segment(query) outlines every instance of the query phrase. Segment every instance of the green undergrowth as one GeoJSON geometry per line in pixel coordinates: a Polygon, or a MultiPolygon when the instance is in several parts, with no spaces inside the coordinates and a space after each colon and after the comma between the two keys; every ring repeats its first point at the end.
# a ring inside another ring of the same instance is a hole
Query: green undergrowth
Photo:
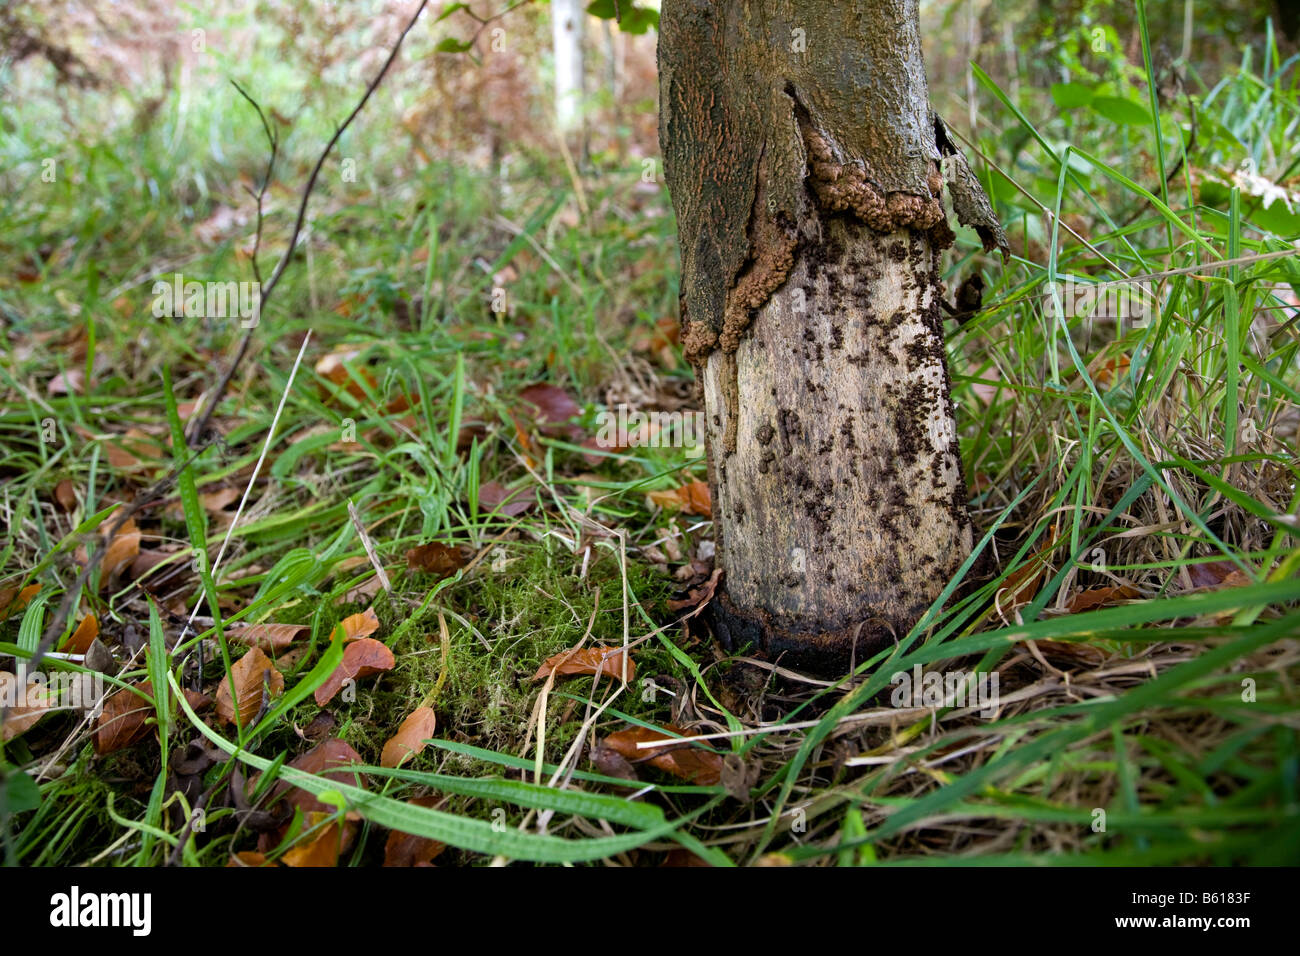
{"type": "MultiPolygon", "coordinates": [[[[167,99],[144,131],[89,121],[110,94],[83,92],[76,136],[46,121],[41,90],[3,106],[0,252],[16,265],[0,278],[5,347],[0,359],[0,590],[39,586],[38,596],[0,620],[0,658],[28,657],[116,507],[172,475],[135,521],[155,566],[96,572],[85,585],[64,633],[92,613],[121,669],[112,687],[152,680],[148,731],[130,745],[98,754],[91,724],[74,713],[51,714],[1,746],[4,856],[18,865],[220,865],[259,844],[255,819],[231,797],[240,780],[259,811],[279,781],[312,792],[331,810],[324,821],[299,820],[270,856],[278,859],[351,815],[356,837],[340,862],[378,865],[393,830],[447,843],[438,865],[513,861],[654,865],[689,854],[716,865],[763,862],[820,865],[1295,863],[1300,842],[1295,642],[1300,630],[1296,480],[1300,478],[1296,226],[1235,169],[1296,193],[1297,61],[1267,36],[1211,75],[1184,63],[1183,91],[1169,98],[1142,31],[1134,50],[1062,59],[1060,84],[1012,89],[977,66],[971,76],[984,118],[968,150],[1012,237],[1012,257],[998,262],[964,229],[943,267],[949,294],[973,271],[987,279],[983,310],[950,334],[949,357],[979,552],[916,628],[845,681],[823,683],[723,651],[677,601],[708,586],[712,522],[647,497],[707,477],[703,457],[681,448],[641,448],[597,456],[581,446],[603,409],[693,409],[692,371],[658,324],[677,315],[677,256],[669,196],[634,157],[603,156],[577,170],[539,146],[517,145],[507,172],[440,155],[414,164],[400,125],[378,100],[341,142],[309,206],[309,226],[202,445],[184,451],[176,433],[237,347],[239,320],[153,316],[156,279],[250,280],[255,207],[246,190],[265,170],[262,133],[225,79],[208,99],[167,99]],[[217,633],[221,624],[304,624],[290,649],[274,654],[285,684],[251,725],[222,722],[183,686],[211,695],[244,646],[217,633]],[[617,731],[672,723],[705,734],[725,773],[704,785],[638,762],[634,780],[606,775],[590,748],[617,731]],[[999,675],[1003,706],[991,719],[948,707],[889,712],[894,673],[914,668],[999,675]],[[332,636],[347,617],[372,608],[396,664],[319,707],[312,696],[344,653],[332,636]],[[1051,311],[1051,284],[1147,278],[1158,286],[1155,307],[1142,325],[1051,311]],[[634,645],[635,682],[561,678],[539,712],[539,665],[585,638],[587,646],[634,645]],[[384,744],[421,703],[437,715],[432,743],[396,772],[379,767],[384,744]],[[328,737],[346,741],[367,767],[349,781],[299,773],[288,765],[328,737]],[[565,392],[578,411],[567,424],[540,421],[519,395],[539,383],[565,392]],[[434,542],[458,550],[460,566],[439,574],[410,569],[406,552],[434,542]],[[483,504],[489,482],[517,494],[517,514],[483,504]],[[198,747],[210,761],[183,781],[177,760],[198,747]],[[211,497],[243,493],[265,449],[244,513],[211,497]],[[185,829],[196,798],[211,793],[203,831],[185,829]],[[391,581],[381,588],[357,522],[391,581]],[[59,178],[40,182],[45,156],[58,156],[59,178]],[[358,159],[356,181],[342,177],[341,159],[358,159]]],[[[264,278],[285,247],[306,173],[337,112],[315,101],[288,123],[268,197],[258,263],[264,278]]],[[[290,85],[282,69],[253,91],[271,107],[290,85]]]]}

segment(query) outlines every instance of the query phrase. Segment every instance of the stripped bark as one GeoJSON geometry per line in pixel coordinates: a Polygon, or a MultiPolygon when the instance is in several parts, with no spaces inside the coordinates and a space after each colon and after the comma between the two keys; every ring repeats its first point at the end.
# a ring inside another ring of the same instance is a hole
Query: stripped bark
{"type": "Polygon", "coordinates": [[[876,0],[831,4],[816,0],[666,0],[660,22],[661,139],[667,179],[678,217],[683,279],[681,303],[684,347],[704,388],[718,557],[726,574],[712,611],[718,635],[733,649],[749,644],[815,670],[833,671],[906,633],[971,550],[972,536],[951,401],[940,310],[939,256],[954,241],[941,202],[945,179],[958,217],[977,229],[987,248],[1005,247],[1005,238],[976,180],[930,108],[921,56],[916,0],[876,0]]]}

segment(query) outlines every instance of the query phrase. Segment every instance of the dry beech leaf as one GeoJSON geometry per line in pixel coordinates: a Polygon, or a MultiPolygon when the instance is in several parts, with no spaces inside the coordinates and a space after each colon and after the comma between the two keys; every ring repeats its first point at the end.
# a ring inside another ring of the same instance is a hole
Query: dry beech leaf
{"type": "Polygon", "coordinates": [[[61,372],[54,376],[47,384],[47,394],[53,397],[64,396],[71,394],[85,395],[85,373],[82,367],[61,372]]]}
{"type": "MultiPolygon", "coordinates": [[[[23,704],[0,709],[3,713],[3,722],[0,726],[0,739],[7,742],[20,735],[34,725],[48,712],[58,704],[57,695],[44,684],[30,680],[21,696],[23,704]]],[[[20,695],[17,687],[18,679],[14,673],[0,671],[0,701],[17,701],[20,695]]]]}
{"type": "Polygon", "coordinates": [[[523,488],[512,491],[495,481],[480,485],[478,499],[480,511],[486,514],[499,513],[507,517],[515,517],[527,511],[536,501],[529,488],[523,488]]]}
{"type": "MultiPolygon", "coordinates": [[[[596,646],[562,651],[547,659],[532,677],[534,681],[545,679],[553,672],[559,677],[573,675],[594,675],[600,672],[619,681],[622,677],[624,649],[596,646]]],[[[627,663],[627,680],[633,681],[636,669],[634,661],[629,656],[627,663]]]]}
{"type": "Polygon", "coordinates": [[[75,630],[65,643],[62,650],[66,653],[79,654],[85,654],[99,633],[99,627],[96,615],[89,614],[84,617],[75,630]]]}
{"type": "Polygon", "coordinates": [[[1253,583],[1233,562],[1224,560],[1188,565],[1187,570],[1193,587],[1200,589],[1215,589],[1244,586],[1253,583]]]}
{"type": "Polygon", "coordinates": [[[180,573],[188,573],[188,564],[175,563],[178,551],[164,551],[156,549],[142,549],[131,563],[129,574],[130,580],[138,582],[147,589],[153,588],[172,580],[174,575],[180,573]],[[164,576],[155,581],[145,581],[154,570],[169,560],[173,561],[164,576]]]}
{"type": "Polygon", "coordinates": [[[157,440],[139,428],[130,428],[124,434],[99,437],[78,427],[79,432],[88,440],[100,440],[104,454],[112,468],[118,471],[131,471],[146,467],[147,463],[157,462],[162,456],[162,449],[157,440]]]}
{"type": "Polygon", "coordinates": [[[390,649],[381,642],[371,638],[363,638],[347,645],[341,664],[313,694],[318,706],[324,706],[338,693],[349,679],[354,680],[392,669],[396,662],[390,649]]]}
{"type": "Polygon", "coordinates": [[[703,517],[711,517],[711,503],[709,487],[706,482],[696,480],[682,486],[670,490],[649,492],[648,497],[654,504],[662,508],[680,510],[703,517]]]}
{"type": "MultiPolygon", "coordinates": [[[[586,435],[582,427],[570,420],[580,415],[583,409],[564,390],[553,385],[537,384],[524,389],[518,397],[533,407],[527,414],[539,427],[542,432],[567,439],[573,442],[580,442],[586,435]]],[[[531,440],[516,419],[516,430],[521,441],[521,446],[527,453],[534,450],[531,440]]]]}
{"type": "Polygon", "coordinates": [[[424,749],[425,740],[432,737],[436,728],[436,717],[434,711],[425,705],[415,709],[401,724],[396,734],[385,743],[382,749],[380,765],[386,768],[397,768],[424,749]]]}
{"type": "Polygon", "coordinates": [[[343,629],[345,641],[351,641],[367,637],[379,629],[380,623],[372,606],[363,611],[343,619],[339,626],[343,629]]]}
{"type": "Polygon", "coordinates": [[[1001,607],[1026,603],[1033,599],[1041,586],[1048,569],[1048,559],[1057,544],[1059,534],[1054,531],[1047,543],[1027,558],[1025,562],[1007,577],[998,593],[998,598],[1001,607]]]}
{"type": "Polygon", "coordinates": [[[1131,360],[1127,354],[1121,354],[1117,356],[1100,356],[1090,364],[1089,371],[1095,383],[1100,386],[1105,387],[1111,386],[1129,371],[1131,360]]]}
{"type": "Polygon", "coordinates": [[[676,744],[670,749],[657,747],[638,749],[637,743],[668,740],[686,733],[673,725],[667,725],[664,730],[636,726],[610,735],[602,743],[620,754],[632,765],[647,761],[656,768],[691,783],[704,786],[716,785],[720,782],[724,763],[723,756],[694,744],[676,744]]]}
{"type": "Polygon", "coordinates": [[[458,433],[456,450],[461,453],[468,452],[476,439],[481,447],[485,442],[488,434],[487,426],[479,421],[462,425],[458,433]]]}
{"type": "Polygon", "coordinates": [[[714,599],[717,587],[723,572],[723,568],[719,567],[713,570],[708,579],[699,586],[690,590],[686,599],[672,599],[667,602],[670,610],[676,611],[692,609],[688,617],[692,617],[699,613],[714,599]]]}
{"type": "MultiPolygon", "coordinates": [[[[336,738],[329,738],[290,762],[288,766],[340,783],[365,787],[365,780],[346,767],[363,764],[359,755],[345,742],[336,738]]],[[[295,809],[301,811],[304,825],[312,813],[334,814],[335,808],[322,802],[314,795],[280,780],[274,786],[267,802],[267,808],[273,812],[284,813],[286,822],[278,829],[261,833],[258,840],[258,851],[268,853],[281,842],[289,829],[295,809]]],[[[349,829],[356,828],[351,818],[344,821],[345,838],[349,829]]]]}
{"type": "MultiPolygon", "coordinates": [[[[341,739],[329,737],[288,763],[290,767],[340,783],[356,786],[365,786],[364,778],[359,781],[357,773],[347,768],[365,763],[354,749],[341,739]]],[[[304,815],[310,812],[332,812],[335,808],[318,800],[315,795],[281,780],[276,783],[267,802],[267,808],[278,812],[282,807],[290,816],[295,808],[301,810],[304,815]]],[[[287,825],[270,839],[270,846],[262,846],[259,840],[259,849],[265,851],[278,843],[287,829],[287,825]]]]}
{"type": "MultiPolygon", "coordinates": [[[[130,689],[119,689],[104,700],[102,712],[96,725],[94,744],[97,755],[103,755],[125,748],[145,737],[150,729],[146,721],[155,714],[155,705],[130,689]]],[[[142,693],[150,697],[153,693],[151,683],[146,680],[133,685],[142,693]]]]}
{"type": "Polygon", "coordinates": [[[590,758],[593,765],[598,772],[606,776],[627,780],[633,782],[638,782],[639,778],[635,770],[624,756],[611,747],[601,742],[592,750],[590,758]]]}
{"type": "Polygon", "coordinates": [[[564,390],[556,386],[544,384],[537,384],[528,387],[519,393],[519,397],[536,408],[539,413],[536,417],[541,424],[561,424],[581,414],[581,408],[564,390]]]}
{"type": "MultiPolygon", "coordinates": [[[[394,830],[389,832],[385,847],[384,867],[413,867],[432,866],[431,861],[445,850],[446,845],[439,841],[394,830]]],[[[432,808],[438,804],[438,798],[433,796],[411,798],[407,803],[416,806],[432,808]]]]}
{"type": "Polygon", "coordinates": [[[199,494],[200,505],[209,513],[217,513],[224,512],[229,506],[238,502],[243,494],[240,488],[228,487],[209,492],[204,492],[199,494]]]}
{"type": "Polygon", "coordinates": [[[362,381],[373,391],[379,386],[377,380],[360,359],[361,350],[357,348],[344,348],[323,356],[316,364],[315,371],[336,386],[346,386],[346,390],[355,398],[362,399],[366,398],[366,389],[362,381]]]}
{"type": "Polygon", "coordinates": [[[140,551],[141,534],[133,518],[128,518],[108,542],[105,554],[101,562],[101,588],[122,570],[133,563],[140,551]]]}
{"type": "Polygon", "coordinates": [[[628,450],[631,446],[616,438],[603,442],[600,436],[589,436],[581,442],[581,446],[586,450],[583,454],[584,459],[590,466],[596,466],[607,460],[610,455],[618,454],[628,450]]]}
{"type": "Polygon", "coordinates": [[[72,512],[78,504],[74,483],[69,479],[63,479],[55,486],[54,499],[59,508],[66,513],[72,512]]]}
{"type": "Polygon", "coordinates": [[[259,647],[252,647],[232,666],[230,674],[222,678],[216,693],[216,711],[219,719],[228,723],[234,722],[236,700],[241,725],[246,725],[256,716],[262,703],[263,675],[268,675],[269,692],[273,697],[282,694],[285,686],[283,676],[259,647]],[[231,688],[232,681],[234,688],[233,699],[231,688]]]}
{"type": "Polygon", "coordinates": [[[633,341],[633,347],[636,351],[652,353],[664,368],[674,368],[679,360],[676,348],[680,342],[680,323],[670,315],[657,320],[653,331],[645,330],[633,341]]]}
{"type": "Polygon", "coordinates": [[[468,563],[465,555],[460,548],[443,544],[439,542],[430,542],[407,550],[406,555],[408,569],[436,575],[440,578],[449,577],[468,563]]]}
{"type": "Polygon", "coordinates": [[[361,603],[362,601],[373,600],[382,588],[383,583],[376,573],[357,586],[348,589],[345,593],[335,600],[335,605],[361,603]]]}
{"type": "Polygon", "coordinates": [[[281,865],[292,867],[336,867],[340,855],[349,849],[355,836],[357,815],[351,814],[340,823],[334,811],[311,811],[303,814],[301,830],[305,833],[315,826],[320,828],[301,839],[281,855],[280,860],[281,865]]]}
{"type": "Polygon", "coordinates": [[[1077,593],[1071,600],[1067,609],[1072,613],[1080,613],[1139,597],[1141,593],[1127,585],[1088,589],[1077,593]]]}
{"type": "Polygon", "coordinates": [[[227,635],[239,642],[269,652],[281,651],[289,647],[303,631],[308,630],[308,624],[260,623],[237,628],[231,628],[226,631],[227,635]]]}
{"type": "Polygon", "coordinates": [[[29,602],[40,590],[42,584],[34,583],[20,590],[12,588],[0,590],[0,621],[4,620],[11,615],[24,610],[29,602]]]}

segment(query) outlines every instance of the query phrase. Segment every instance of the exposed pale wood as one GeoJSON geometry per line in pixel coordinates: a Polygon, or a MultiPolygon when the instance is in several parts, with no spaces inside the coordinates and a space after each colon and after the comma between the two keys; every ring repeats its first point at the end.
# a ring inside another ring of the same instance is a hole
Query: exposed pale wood
{"type": "Polygon", "coordinates": [[[817,0],[666,0],[660,24],[661,137],[668,183],[677,212],[683,272],[683,345],[702,383],[708,424],[711,484],[724,578],[712,616],[722,638],[733,646],[749,643],[821,670],[835,670],[856,654],[859,660],[909,629],[970,551],[972,539],[944,354],[937,257],[953,238],[942,207],[943,170],[948,169],[961,218],[974,224],[990,249],[1004,240],[975,180],[955,152],[928,104],[915,0],[871,0],[833,5],[817,0]]]}

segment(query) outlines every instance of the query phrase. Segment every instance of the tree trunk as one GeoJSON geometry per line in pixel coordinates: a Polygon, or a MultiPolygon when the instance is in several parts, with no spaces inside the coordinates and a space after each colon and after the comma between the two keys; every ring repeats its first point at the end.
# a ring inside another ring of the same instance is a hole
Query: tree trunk
{"type": "Polygon", "coordinates": [[[748,645],[812,670],[837,671],[906,633],[970,552],[972,535],[946,366],[938,269],[941,252],[953,241],[940,198],[945,181],[958,219],[977,228],[986,248],[1005,247],[1005,238],[973,174],[929,107],[915,0],[747,0],[665,0],[660,26],[660,134],[667,180],[677,214],[682,263],[682,339],[704,393],[718,560],[726,573],[711,610],[716,631],[730,648],[748,645]]]}
{"type": "Polygon", "coordinates": [[[585,18],[584,3],[580,0],[552,0],[552,19],[555,80],[555,104],[557,124],[562,135],[571,135],[581,130],[583,122],[584,76],[583,41],[585,18]]]}

